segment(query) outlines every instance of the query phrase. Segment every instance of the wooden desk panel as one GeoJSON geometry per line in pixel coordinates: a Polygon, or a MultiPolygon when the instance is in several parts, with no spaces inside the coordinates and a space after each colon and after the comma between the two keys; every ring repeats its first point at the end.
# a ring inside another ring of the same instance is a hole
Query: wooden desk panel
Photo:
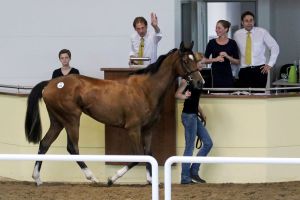
{"type": "MultiPolygon", "coordinates": [[[[152,140],[152,149],[153,155],[157,160],[159,165],[163,165],[166,159],[172,156],[176,155],[176,101],[174,97],[176,89],[176,83],[167,94],[164,101],[164,105],[161,112],[161,117],[158,123],[154,126],[152,140]]],[[[131,155],[132,151],[129,137],[126,130],[122,128],[114,127],[105,125],[105,155],[131,155]]],[[[113,80],[128,77],[129,73],[136,70],[135,68],[101,68],[102,71],[104,71],[104,78],[109,80],[113,80]]],[[[120,163],[107,163],[110,164],[122,164],[120,163]]]]}

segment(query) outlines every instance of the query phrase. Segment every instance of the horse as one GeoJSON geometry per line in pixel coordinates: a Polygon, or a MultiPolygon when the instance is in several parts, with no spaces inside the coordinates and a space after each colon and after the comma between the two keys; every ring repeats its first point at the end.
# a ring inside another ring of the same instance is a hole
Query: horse
{"type": "MultiPolygon", "coordinates": [[[[79,149],[78,145],[80,120],[82,112],[100,122],[105,124],[123,128],[127,130],[131,140],[133,153],[137,155],[151,155],[151,139],[152,135],[151,128],[158,121],[160,112],[165,94],[175,81],[178,76],[185,78],[197,88],[202,88],[204,80],[199,71],[196,60],[197,56],[192,52],[193,42],[188,45],[182,42],[179,49],[173,49],[169,53],[160,56],[156,62],[136,71],[127,78],[118,80],[105,80],[74,74],[56,78],[51,80],[43,81],[34,86],[29,95],[27,101],[27,108],[25,122],[25,136],[29,143],[39,143],[39,147],[38,154],[46,154],[49,148],[59,135],[64,127],[67,134],[67,151],[71,154],[79,155],[79,149]],[[42,130],[39,109],[39,102],[42,98],[46,106],[50,121],[50,125],[48,131],[42,139],[42,130]]],[[[118,171],[115,176],[109,178],[107,184],[111,185],[139,162],[132,162],[118,171]]],[[[79,166],[87,179],[95,183],[99,182],[87,166],[84,161],[77,161],[79,166]]],[[[42,161],[36,161],[34,167],[32,177],[38,186],[42,184],[40,173],[42,161]]],[[[151,184],[151,165],[146,163],[147,181],[151,184]]]]}

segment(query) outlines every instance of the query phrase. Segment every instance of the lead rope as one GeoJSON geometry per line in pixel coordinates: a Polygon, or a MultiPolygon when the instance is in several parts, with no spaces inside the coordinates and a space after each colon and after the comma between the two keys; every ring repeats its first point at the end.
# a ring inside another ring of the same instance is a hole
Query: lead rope
{"type": "MultiPolygon", "coordinates": [[[[199,149],[202,147],[202,143],[200,138],[201,137],[197,136],[196,143],[196,148],[199,149]]],[[[206,126],[206,123],[203,122],[203,120],[202,120],[200,115],[198,113],[198,116],[201,122],[203,123],[204,127],[206,126]]]]}
{"type": "Polygon", "coordinates": [[[202,147],[202,143],[200,138],[198,137],[200,136],[197,136],[196,145],[196,149],[200,149],[202,147]]]}
{"type": "MultiPolygon", "coordinates": [[[[201,137],[197,136],[196,144],[196,148],[199,149],[202,147],[202,143],[200,138],[201,137]]],[[[204,127],[206,126],[206,121],[202,119],[202,115],[201,117],[199,113],[198,112],[198,117],[201,122],[202,122],[204,127]]]]}

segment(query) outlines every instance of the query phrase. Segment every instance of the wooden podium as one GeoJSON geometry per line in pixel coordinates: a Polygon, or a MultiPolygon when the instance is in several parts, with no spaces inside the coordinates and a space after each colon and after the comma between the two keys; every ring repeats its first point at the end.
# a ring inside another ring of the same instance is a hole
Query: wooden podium
{"type": "MultiPolygon", "coordinates": [[[[174,96],[176,89],[176,83],[169,91],[168,91],[164,100],[164,105],[161,112],[161,116],[159,122],[155,125],[153,129],[152,144],[152,151],[153,155],[157,160],[159,165],[163,165],[167,158],[176,155],[176,101],[174,96]]],[[[105,124],[105,155],[131,155],[132,153],[131,145],[129,137],[125,129],[111,126],[105,124]]],[[[128,77],[130,72],[137,70],[136,68],[101,68],[102,71],[104,71],[104,78],[110,80],[114,80],[128,77]]],[[[109,164],[122,164],[120,163],[106,163],[109,164]]]]}

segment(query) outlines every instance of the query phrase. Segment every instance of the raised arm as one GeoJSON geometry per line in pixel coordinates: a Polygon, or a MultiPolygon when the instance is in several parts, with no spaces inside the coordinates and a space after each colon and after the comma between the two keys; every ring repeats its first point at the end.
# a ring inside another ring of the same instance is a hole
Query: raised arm
{"type": "Polygon", "coordinates": [[[158,25],[158,21],[157,17],[155,13],[151,13],[151,24],[153,27],[156,33],[160,33],[160,29],[158,25]]]}

